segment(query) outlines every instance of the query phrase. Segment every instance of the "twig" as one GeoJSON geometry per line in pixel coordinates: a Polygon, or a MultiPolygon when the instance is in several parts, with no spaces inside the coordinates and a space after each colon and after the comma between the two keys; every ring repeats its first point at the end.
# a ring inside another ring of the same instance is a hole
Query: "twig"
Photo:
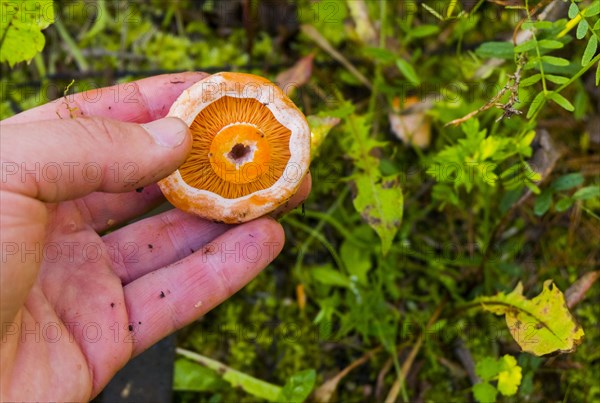
{"type": "Polygon", "coordinates": [[[54,25],[58,33],[66,47],[67,47],[78,66],[80,71],[85,73],[89,70],[89,66],[86,60],[81,51],[65,27],[60,19],[55,19],[54,25]]]}
{"type": "Polygon", "coordinates": [[[477,384],[480,380],[475,371],[475,366],[474,361],[472,355],[470,351],[462,338],[458,337],[454,343],[454,352],[460,361],[468,375],[470,380],[472,384],[477,384]]]}
{"type": "Polygon", "coordinates": [[[395,402],[413,363],[423,343],[426,332],[435,322],[439,316],[445,303],[445,298],[438,306],[430,318],[423,332],[419,336],[408,355],[403,364],[401,370],[388,395],[385,400],[386,403],[391,403],[395,402]]]}
{"type": "Polygon", "coordinates": [[[382,349],[382,345],[375,348],[369,351],[346,367],[332,378],[328,380],[318,388],[315,391],[313,396],[317,402],[330,402],[335,392],[340,381],[354,369],[368,361],[371,357],[382,349]]]}
{"type": "Polygon", "coordinates": [[[489,102],[478,109],[469,113],[463,117],[447,123],[445,127],[452,125],[457,126],[461,124],[482,112],[494,107],[504,110],[503,114],[496,120],[497,122],[505,118],[509,120],[512,116],[522,114],[522,111],[515,109],[514,104],[519,102],[518,93],[521,77],[521,73],[527,59],[523,56],[518,60],[517,69],[514,74],[509,76],[509,80],[505,85],[489,102]],[[509,91],[510,96],[509,100],[504,104],[498,101],[509,91]]]}
{"type": "Polygon", "coordinates": [[[328,40],[324,37],[312,26],[306,24],[301,26],[301,31],[316,43],[320,47],[328,53],[341,64],[362,83],[370,89],[374,88],[373,87],[370,81],[351,64],[346,57],[339,52],[330,44],[328,40]]]}
{"type": "Polygon", "coordinates": [[[587,292],[591,287],[600,277],[600,269],[595,271],[589,272],[586,273],[572,284],[565,292],[565,298],[568,308],[571,309],[584,299],[587,292]]]}

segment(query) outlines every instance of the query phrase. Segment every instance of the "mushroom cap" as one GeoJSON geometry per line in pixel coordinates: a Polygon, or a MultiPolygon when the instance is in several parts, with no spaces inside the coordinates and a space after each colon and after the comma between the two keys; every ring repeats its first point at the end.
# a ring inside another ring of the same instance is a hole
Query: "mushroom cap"
{"type": "Polygon", "coordinates": [[[289,200],[297,190],[308,171],[310,160],[310,130],[305,116],[284,93],[281,89],[267,79],[251,74],[223,72],[209,76],[185,90],[173,104],[168,115],[182,119],[190,128],[193,138],[192,152],[178,170],[157,183],[165,196],[177,208],[210,220],[228,223],[240,223],[268,214],[289,200]]]}

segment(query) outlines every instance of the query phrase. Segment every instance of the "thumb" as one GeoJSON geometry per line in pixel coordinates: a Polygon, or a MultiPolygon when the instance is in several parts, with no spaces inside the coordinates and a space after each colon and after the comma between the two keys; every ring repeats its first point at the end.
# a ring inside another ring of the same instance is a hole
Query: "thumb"
{"type": "Polygon", "coordinates": [[[81,197],[94,191],[113,192],[125,192],[157,181],[175,171],[190,151],[192,142],[187,125],[178,118],[165,118],[145,124],[128,123],[97,117],[87,117],[67,120],[55,120],[21,124],[0,124],[2,147],[0,151],[2,188],[47,202],[57,202],[81,197]]]}

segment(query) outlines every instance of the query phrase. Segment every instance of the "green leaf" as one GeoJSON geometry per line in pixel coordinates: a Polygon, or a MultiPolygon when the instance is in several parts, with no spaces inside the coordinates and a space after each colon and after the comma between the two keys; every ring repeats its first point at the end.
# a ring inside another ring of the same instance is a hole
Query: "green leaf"
{"type": "Polygon", "coordinates": [[[497,376],[500,370],[500,365],[496,359],[492,357],[484,357],[483,359],[477,362],[475,369],[476,374],[484,381],[489,381],[493,379],[493,378],[497,376]]]}
{"type": "Polygon", "coordinates": [[[353,202],[355,208],[366,222],[377,232],[382,242],[382,252],[385,256],[389,250],[394,237],[401,223],[403,211],[403,197],[401,188],[396,179],[383,178],[379,167],[380,161],[371,151],[376,147],[381,147],[386,144],[376,140],[371,136],[369,115],[359,116],[352,114],[347,117],[345,127],[350,135],[345,138],[342,144],[353,161],[356,169],[352,176],[356,186],[356,192],[353,202]]]}
{"type": "Polygon", "coordinates": [[[477,384],[473,385],[473,394],[475,399],[480,402],[495,402],[498,392],[496,388],[487,382],[477,383],[477,384]]]}
{"type": "Polygon", "coordinates": [[[282,389],[278,401],[285,402],[304,402],[308,397],[314,388],[316,380],[316,372],[313,368],[296,373],[289,378],[282,389]]]}
{"type": "Polygon", "coordinates": [[[557,49],[564,47],[564,45],[562,42],[555,40],[544,39],[539,41],[539,46],[544,49],[548,49],[552,50],[557,49]]]}
{"type": "Polygon", "coordinates": [[[566,83],[570,80],[566,77],[559,76],[555,75],[553,75],[547,74],[549,75],[545,75],[545,79],[553,83],[561,85],[566,83]]]}
{"type": "Polygon", "coordinates": [[[406,60],[402,59],[397,59],[396,64],[401,73],[414,85],[417,86],[421,83],[419,78],[411,64],[409,64],[406,60]]]}
{"type": "Polygon", "coordinates": [[[573,199],[578,200],[587,200],[595,198],[600,198],[600,186],[596,185],[592,185],[592,186],[585,187],[578,190],[572,195],[573,199]]]}
{"type": "Polygon", "coordinates": [[[518,187],[520,188],[513,189],[504,193],[500,202],[499,206],[502,213],[506,213],[519,199],[522,195],[522,188],[518,187]]]}
{"type": "Polygon", "coordinates": [[[576,32],[576,38],[579,39],[583,39],[587,33],[589,26],[587,20],[583,19],[579,22],[576,32]]]}
{"type": "MultiPolygon", "coordinates": [[[[535,130],[529,130],[518,143],[520,149],[522,149],[529,148],[531,144],[535,138],[536,134],[535,130]]],[[[527,165],[526,166],[531,172],[531,168],[527,165]]],[[[522,151],[523,155],[524,154],[526,152],[522,151]]]]}
{"type": "Polygon", "coordinates": [[[551,65],[558,66],[568,66],[570,63],[567,59],[559,57],[544,55],[545,56],[541,56],[541,60],[551,65]]]}
{"type": "Polygon", "coordinates": [[[541,74],[537,73],[538,74],[535,74],[522,80],[521,81],[520,83],[521,87],[525,87],[530,86],[540,81],[541,77],[541,74]]]}
{"type": "Polygon", "coordinates": [[[552,193],[551,189],[545,189],[536,199],[534,205],[534,214],[538,216],[542,216],[547,212],[550,207],[552,203],[552,193]]]}
{"type": "Polygon", "coordinates": [[[220,362],[188,350],[177,348],[176,353],[215,371],[222,376],[222,379],[226,381],[235,388],[239,388],[252,395],[262,399],[275,402],[280,401],[279,398],[282,388],[276,385],[271,384],[236,370],[225,365],[220,362]]]}
{"type": "Polygon", "coordinates": [[[361,215],[366,222],[375,230],[381,239],[382,243],[382,252],[385,256],[390,249],[393,239],[401,224],[403,212],[403,195],[401,189],[396,180],[383,180],[380,182],[375,182],[372,177],[365,174],[358,174],[355,179],[357,194],[353,201],[354,207],[361,215]]]}
{"type": "Polygon", "coordinates": [[[532,38],[518,45],[513,50],[517,53],[521,53],[526,52],[530,50],[532,50],[536,48],[536,43],[535,39],[532,38]]]}
{"type": "Polygon", "coordinates": [[[512,59],[514,56],[514,51],[515,53],[514,45],[510,42],[485,42],[476,49],[476,54],[481,57],[493,58],[512,59]]]}
{"type": "Polygon", "coordinates": [[[578,173],[572,173],[564,175],[556,179],[552,182],[551,187],[554,191],[561,191],[570,189],[579,186],[584,183],[584,178],[581,173],[577,172],[578,173]]]}
{"type": "Polygon", "coordinates": [[[332,129],[339,124],[341,118],[329,116],[320,116],[310,115],[306,117],[311,131],[311,159],[313,159],[319,155],[321,145],[324,141],[331,130],[332,129]]]}
{"type": "Polygon", "coordinates": [[[201,365],[184,358],[179,358],[175,360],[173,384],[174,390],[181,390],[202,392],[211,391],[215,391],[222,388],[227,385],[216,372],[201,365]]]}
{"type": "Polygon", "coordinates": [[[525,186],[529,189],[535,194],[537,195],[541,193],[541,191],[540,189],[537,185],[532,182],[528,181],[526,181],[525,184],[525,186]]]}
{"type": "Polygon", "coordinates": [[[408,33],[410,36],[416,38],[420,38],[430,36],[438,33],[440,29],[440,27],[436,25],[431,25],[425,24],[414,28],[408,33]]]}
{"type": "Polygon", "coordinates": [[[343,102],[338,108],[331,110],[323,111],[319,113],[318,117],[325,117],[344,118],[352,114],[355,110],[354,105],[348,102],[343,102]]]}
{"type": "Polygon", "coordinates": [[[596,36],[592,36],[588,42],[584,51],[581,62],[582,66],[586,66],[591,61],[595,54],[598,46],[598,40],[596,36]]]}
{"type": "Polygon", "coordinates": [[[527,21],[522,25],[522,29],[524,30],[528,30],[534,28],[538,30],[542,30],[551,29],[553,28],[553,23],[549,21],[540,20],[538,21],[527,21]]]}
{"type": "Polygon", "coordinates": [[[596,1],[593,1],[591,5],[584,10],[584,15],[587,17],[591,17],[600,14],[600,2],[596,1]]]}
{"type": "Polygon", "coordinates": [[[97,0],[97,10],[94,24],[85,34],[82,39],[89,40],[93,38],[105,29],[107,25],[110,21],[111,17],[106,6],[105,0],[97,0]]]}
{"type": "Polygon", "coordinates": [[[541,107],[545,104],[546,100],[544,92],[539,92],[536,96],[532,102],[529,109],[526,117],[529,119],[530,118],[534,116],[541,107]]]}
{"type": "Polygon", "coordinates": [[[548,94],[548,98],[550,99],[560,106],[566,110],[571,112],[575,109],[573,105],[568,100],[558,93],[556,92],[551,92],[548,94]]]}
{"type": "Polygon", "coordinates": [[[569,7],[568,14],[569,18],[571,19],[575,18],[578,14],[579,13],[579,9],[576,3],[571,3],[569,7]]]}
{"type": "Polygon", "coordinates": [[[523,351],[539,356],[556,352],[570,352],[575,350],[577,345],[583,341],[584,331],[577,323],[567,308],[565,298],[561,291],[553,284],[552,279],[544,282],[542,293],[530,300],[525,298],[522,293],[523,287],[521,283],[509,294],[500,293],[491,297],[478,297],[474,302],[480,303],[483,309],[499,315],[504,315],[509,331],[523,351]]]}
{"type": "Polygon", "coordinates": [[[521,367],[517,365],[516,359],[510,355],[504,355],[500,360],[500,364],[501,370],[498,375],[498,383],[497,387],[501,394],[505,396],[511,396],[516,394],[522,379],[522,371],[521,367]]]}
{"type": "Polygon", "coordinates": [[[364,54],[369,57],[377,60],[383,63],[390,63],[396,60],[396,55],[392,52],[386,49],[371,47],[367,47],[363,49],[364,54]]]}
{"type": "Polygon", "coordinates": [[[557,212],[563,212],[570,208],[573,204],[574,200],[569,197],[566,197],[561,199],[555,204],[555,208],[557,212]]]}
{"type": "Polygon", "coordinates": [[[349,287],[351,283],[350,279],[346,275],[335,269],[329,264],[324,265],[315,267],[310,270],[310,274],[313,279],[319,283],[331,286],[349,287]]]}
{"type": "Polygon", "coordinates": [[[54,22],[54,6],[52,0],[18,0],[20,1],[1,2],[0,35],[1,39],[0,46],[0,62],[7,62],[12,67],[17,63],[24,61],[29,61],[38,53],[43,50],[45,43],[45,38],[41,31],[54,22]]]}
{"type": "Polygon", "coordinates": [[[371,259],[368,251],[357,247],[349,241],[345,241],[340,248],[340,256],[345,266],[350,274],[356,277],[359,283],[366,284],[367,282],[367,274],[371,267],[371,259]]]}

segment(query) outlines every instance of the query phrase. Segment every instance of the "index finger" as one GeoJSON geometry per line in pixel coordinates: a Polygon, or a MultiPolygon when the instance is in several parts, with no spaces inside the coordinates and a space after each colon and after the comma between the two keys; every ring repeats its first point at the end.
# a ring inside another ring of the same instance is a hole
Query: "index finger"
{"type": "Polygon", "coordinates": [[[145,123],[162,118],[167,114],[171,105],[184,90],[207,76],[207,73],[197,72],[183,72],[185,73],[166,74],[108,87],[95,89],[64,97],[18,114],[3,121],[8,124],[27,123],[52,119],[69,119],[74,117],[93,116],[98,116],[126,122],[145,123]]]}

